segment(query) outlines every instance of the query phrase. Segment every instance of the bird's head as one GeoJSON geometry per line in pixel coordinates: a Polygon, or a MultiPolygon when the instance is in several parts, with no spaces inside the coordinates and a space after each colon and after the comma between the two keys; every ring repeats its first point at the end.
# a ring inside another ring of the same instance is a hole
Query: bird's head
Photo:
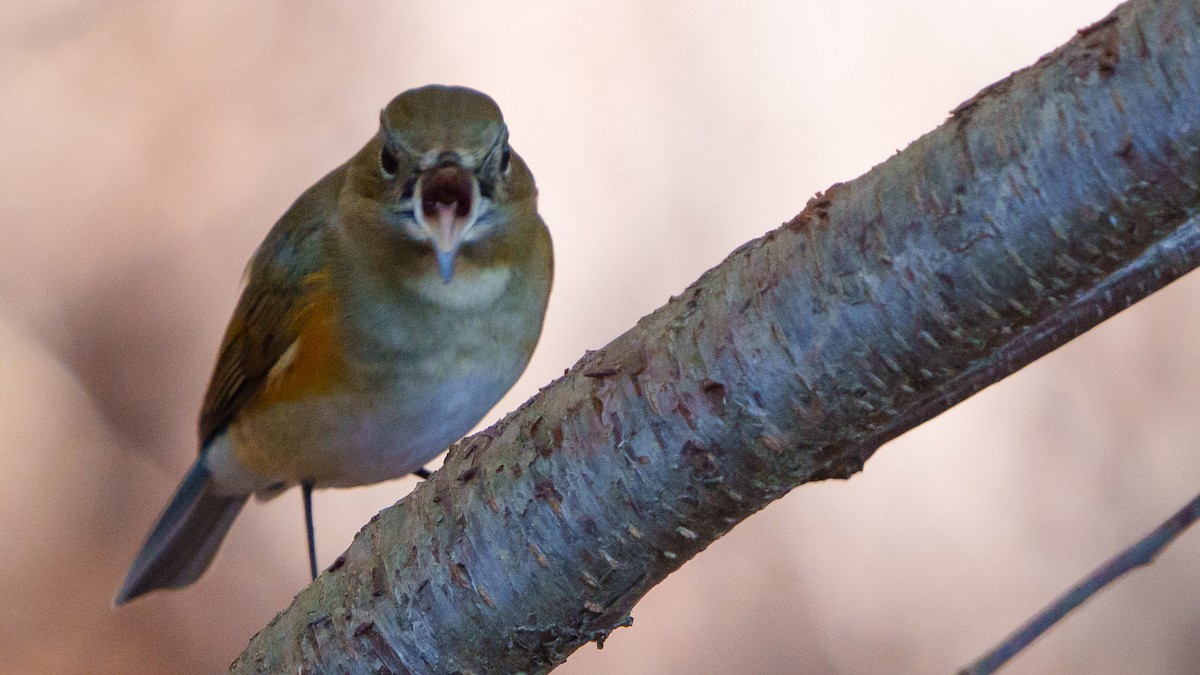
{"type": "Polygon", "coordinates": [[[532,180],[526,167],[508,146],[508,132],[497,104],[487,95],[465,87],[431,85],[403,92],[382,110],[378,134],[352,164],[350,179],[356,191],[380,208],[373,215],[392,235],[431,249],[443,282],[450,283],[457,259],[462,247],[485,242],[509,225],[513,203],[533,194],[532,180]]]}

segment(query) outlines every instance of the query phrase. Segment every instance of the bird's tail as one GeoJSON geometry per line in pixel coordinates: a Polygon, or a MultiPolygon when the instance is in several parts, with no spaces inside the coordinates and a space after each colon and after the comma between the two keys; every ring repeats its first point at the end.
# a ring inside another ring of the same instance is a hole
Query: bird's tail
{"type": "Polygon", "coordinates": [[[190,469],[137,555],[125,580],[114,600],[114,605],[119,606],[156,589],[178,588],[191,584],[207,569],[233,521],[246,502],[247,495],[224,496],[215,493],[210,474],[202,456],[190,469]]]}

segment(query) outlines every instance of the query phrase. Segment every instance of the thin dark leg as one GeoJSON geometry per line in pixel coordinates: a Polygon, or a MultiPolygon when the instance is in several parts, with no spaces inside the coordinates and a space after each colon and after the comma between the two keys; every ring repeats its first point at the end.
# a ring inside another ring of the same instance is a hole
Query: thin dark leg
{"type": "Polygon", "coordinates": [[[412,475],[414,475],[421,479],[428,479],[432,473],[423,467],[412,471],[412,475]]]}
{"type": "Polygon", "coordinates": [[[315,580],[318,574],[315,548],[315,540],[312,505],[312,499],[313,481],[301,481],[302,498],[304,510],[310,568],[312,579],[315,580]]]}

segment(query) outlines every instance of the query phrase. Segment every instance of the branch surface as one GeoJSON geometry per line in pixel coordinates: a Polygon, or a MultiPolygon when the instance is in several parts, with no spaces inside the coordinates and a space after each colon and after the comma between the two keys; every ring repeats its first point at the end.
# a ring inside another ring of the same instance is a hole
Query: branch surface
{"type": "Polygon", "coordinates": [[[743,519],[803,482],[852,476],[880,445],[1053,349],[1200,264],[1200,0],[1134,0],[1023,71],[989,87],[954,111],[948,122],[856,180],[829,188],[786,225],[741,247],[685,291],[604,348],[588,355],[536,397],[493,427],[458,444],[435,476],[365,526],[346,553],[254,638],[231,672],[542,672],[560,663],[578,647],[628,623],[632,606],[653,586],[743,519]]]}

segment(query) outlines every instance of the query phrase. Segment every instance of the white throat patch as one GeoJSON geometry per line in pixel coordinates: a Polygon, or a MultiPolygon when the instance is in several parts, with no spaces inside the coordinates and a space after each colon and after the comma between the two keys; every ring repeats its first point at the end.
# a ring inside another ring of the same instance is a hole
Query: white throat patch
{"type": "Polygon", "coordinates": [[[488,306],[501,296],[507,287],[513,271],[508,267],[492,267],[478,270],[461,270],[452,277],[450,283],[445,283],[435,270],[409,282],[410,287],[426,300],[445,307],[462,310],[488,306]]]}

